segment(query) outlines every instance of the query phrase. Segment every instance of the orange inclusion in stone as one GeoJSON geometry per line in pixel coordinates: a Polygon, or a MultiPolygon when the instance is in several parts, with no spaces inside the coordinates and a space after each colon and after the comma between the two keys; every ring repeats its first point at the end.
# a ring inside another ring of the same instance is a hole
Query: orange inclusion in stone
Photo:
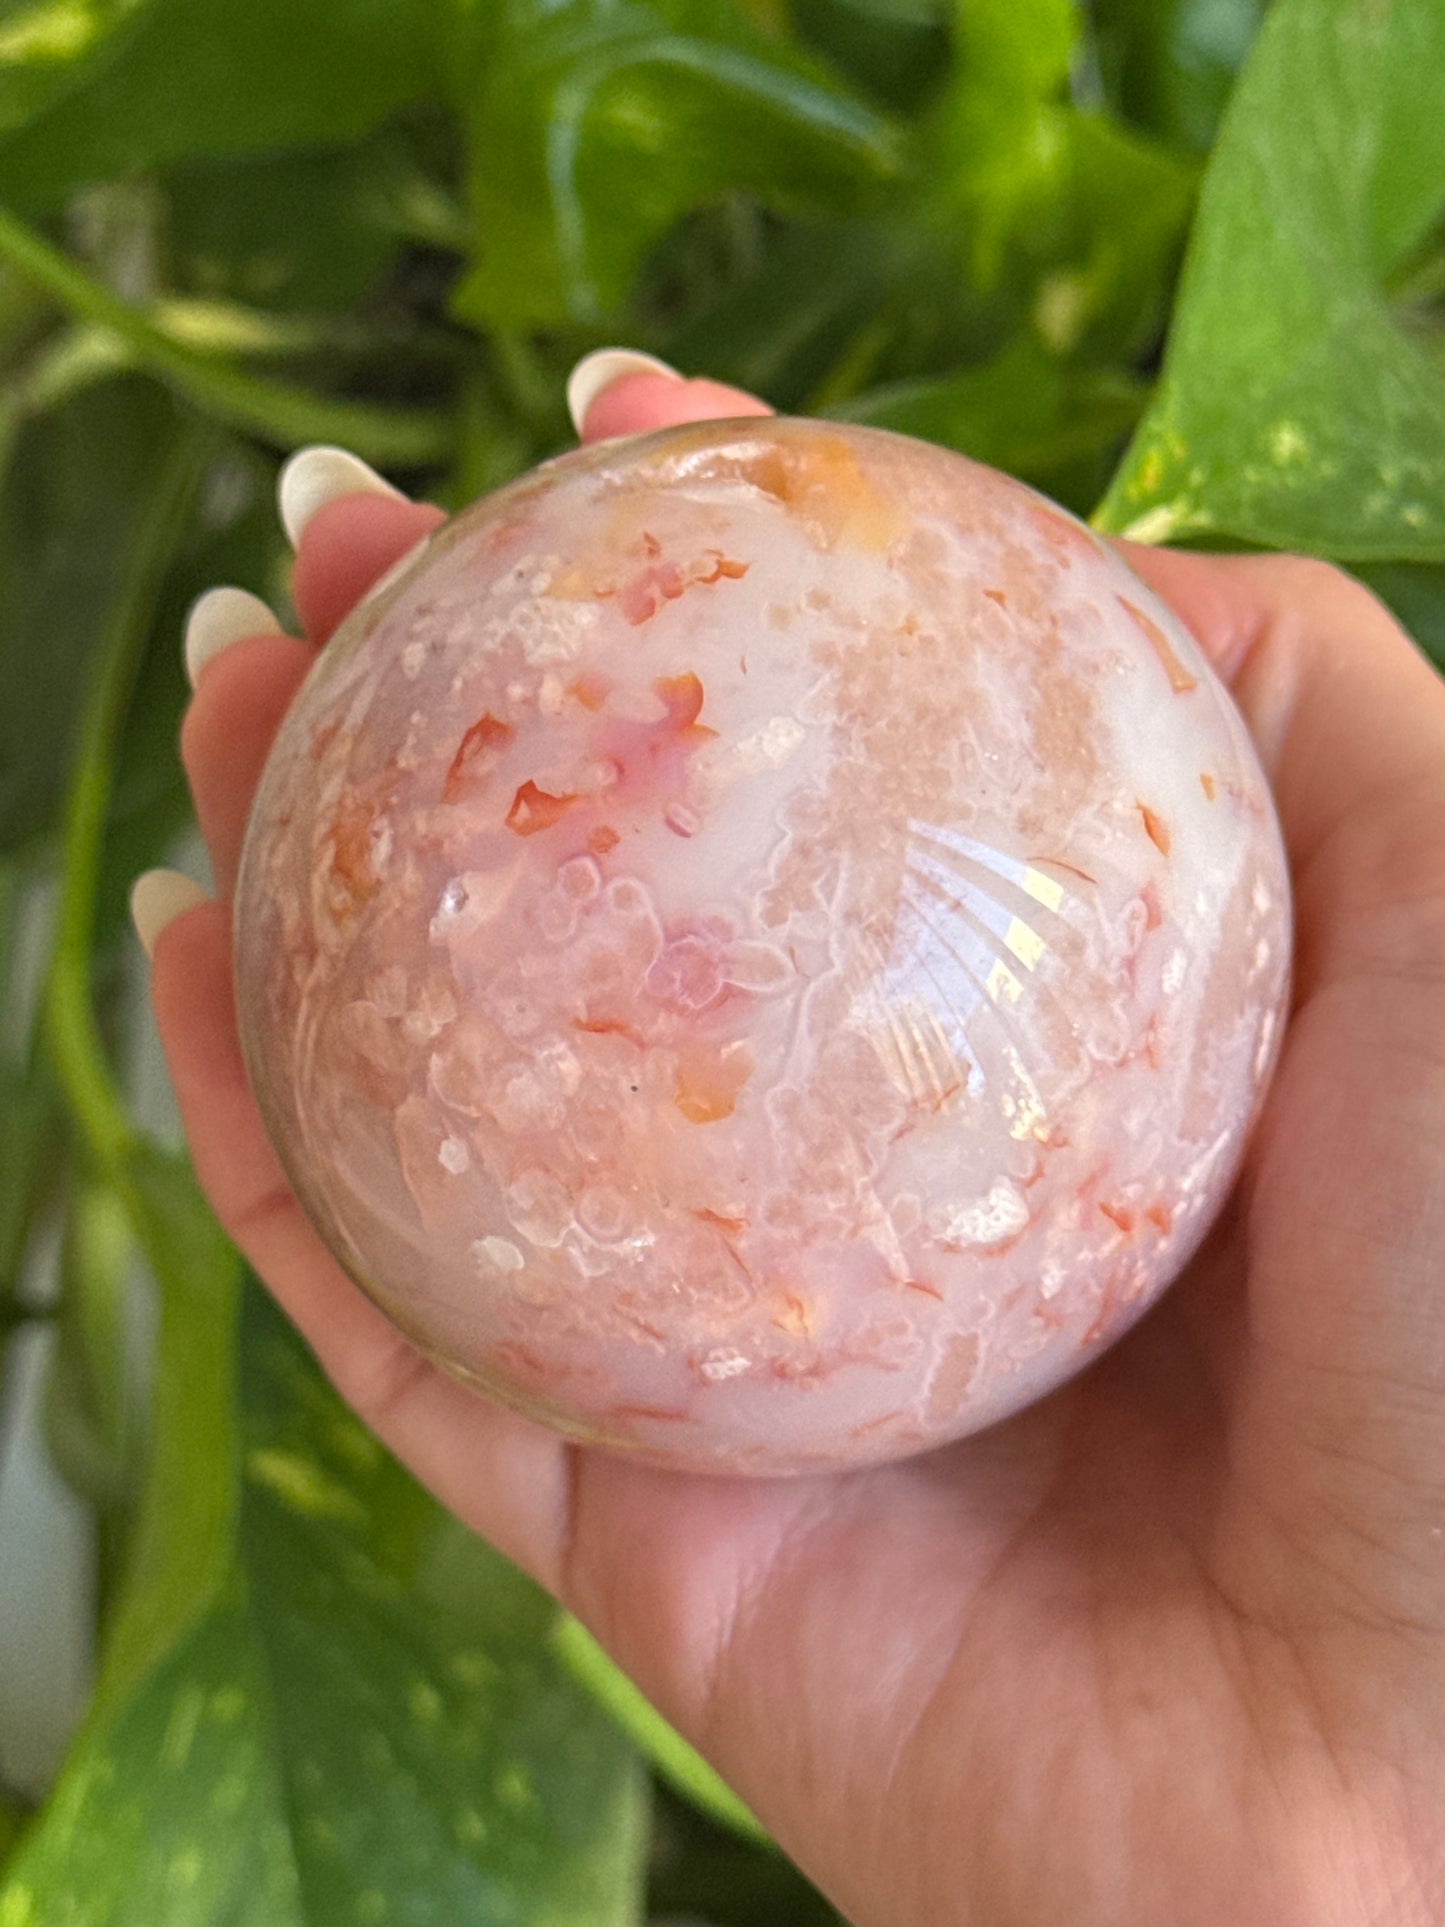
{"type": "Polygon", "coordinates": [[[748,480],[815,527],[829,548],[841,542],[876,552],[885,551],[906,532],[910,517],[868,477],[852,445],[840,435],[818,432],[762,449],[741,465],[748,480]]]}
{"type": "Polygon", "coordinates": [[[770,1322],[779,1329],[798,1337],[813,1337],[816,1326],[816,1316],[805,1299],[795,1293],[786,1293],[778,1300],[770,1322]]]}
{"type": "Polygon", "coordinates": [[[575,792],[556,795],[543,791],[530,779],[518,787],[505,819],[506,826],[519,835],[531,835],[552,827],[579,800],[575,792]]]}
{"type": "Polygon", "coordinates": [[[931,1297],[942,1302],[945,1295],[938,1287],[919,1279],[910,1278],[904,1281],[907,1288],[931,1297]]]}
{"type": "Polygon", "coordinates": [[[593,828],[588,837],[588,847],[595,855],[605,855],[617,846],[621,837],[613,826],[603,824],[593,828]]]}
{"type": "Polygon", "coordinates": [[[620,1035],[639,1048],[646,1049],[648,1040],[637,1028],[623,1018],[605,1014],[589,1015],[572,1019],[573,1027],[582,1032],[595,1035],[620,1035]]]}
{"type": "Polygon", "coordinates": [[[701,1048],[689,1048],[679,1052],[673,1102],[689,1122],[700,1124],[717,1121],[732,1114],[739,1093],[751,1074],[753,1067],[751,1053],[744,1048],[723,1052],[701,1048]]]}
{"type": "Polygon", "coordinates": [[[1123,595],[1115,594],[1117,600],[1147,639],[1163,666],[1176,693],[1186,693],[1198,686],[1198,679],[1179,660],[1162,628],[1144,611],[1123,595]]]}
{"type": "Polygon", "coordinates": [[[703,705],[704,693],[700,679],[692,670],[677,675],[656,678],[653,687],[667,709],[667,726],[678,731],[688,728],[694,723],[703,705]]]}
{"type": "Polygon", "coordinates": [[[1162,819],[1147,805],[1141,802],[1138,805],[1146,831],[1152,841],[1164,856],[1168,857],[1171,847],[1171,838],[1168,830],[1162,819]]]}
{"type": "Polygon", "coordinates": [[[623,587],[619,596],[619,604],[626,619],[632,626],[640,626],[655,615],[664,601],[678,599],[684,592],[686,583],[675,562],[649,565],[623,587]]]}
{"type": "Polygon", "coordinates": [[[717,1212],[707,1207],[696,1207],[691,1214],[701,1221],[715,1225],[731,1236],[739,1236],[746,1227],[746,1220],[740,1217],[728,1216],[717,1212]]]}
{"type": "Polygon", "coordinates": [[[475,772],[472,767],[485,752],[499,750],[512,740],[515,733],[513,726],[485,712],[465,733],[448,770],[443,789],[443,800],[449,803],[457,801],[466,791],[475,772]]]}
{"type": "Polygon", "coordinates": [[[343,794],[332,827],[332,875],[340,893],[333,892],[332,908],[338,922],[347,923],[377,892],[381,883],[373,864],[373,837],[376,825],[386,806],[385,800],[349,789],[343,794]]]}
{"type": "Polygon", "coordinates": [[[642,569],[618,588],[602,588],[597,593],[603,599],[616,593],[622,614],[631,625],[640,626],[654,617],[665,602],[679,599],[694,585],[715,583],[725,578],[736,580],[745,576],[750,565],[730,558],[717,549],[709,549],[704,555],[684,564],[668,558],[660,558],[660,545],[655,537],[644,533],[643,542],[649,560],[642,569]]]}
{"type": "Polygon", "coordinates": [[[568,687],[569,692],[584,708],[594,712],[602,707],[611,689],[610,681],[597,671],[589,670],[581,673],[568,687]]]}
{"type": "Polygon", "coordinates": [[[674,786],[681,787],[684,775],[681,759],[717,736],[716,730],[695,720],[704,702],[703,685],[694,671],[656,678],[652,686],[666,713],[653,721],[643,722],[605,717],[592,749],[596,758],[616,764],[620,777],[620,791],[635,794],[640,786],[666,798],[674,786]]]}

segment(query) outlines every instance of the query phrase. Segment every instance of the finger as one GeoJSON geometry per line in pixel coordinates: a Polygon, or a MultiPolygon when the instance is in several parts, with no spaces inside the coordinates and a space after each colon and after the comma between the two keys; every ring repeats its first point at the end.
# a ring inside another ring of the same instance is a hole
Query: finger
{"type": "Polygon", "coordinates": [[[1300,921],[1299,985],[1306,995],[1323,977],[1360,967],[1437,969],[1445,926],[1445,686],[1383,605],[1362,585],[1327,564],[1292,556],[1206,556],[1121,544],[1132,567],[1176,609],[1232,689],[1270,779],[1291,861],[1300,921]]]}
{"type": "Polygon", "coordinates": [[[232,897],[251,802],[276,732],[316,655],[312,644],[280,633],[243,640],[225,651],[206,667],[182,724],[181,750],[199,825],[209,852],[216,891],[226,901],[232,897]]]}
{"type": "Polygon", "coordinates": [[[1134,549],[1128,559],[1180,613],[1231,684],[1270,776],[1290,854],[1296,909],[1296,999],[1283,1058],[1253,1149],[1248,1209],[1250,1367],[1241,1378],[1238,1439],[1243,1455],[1261,1469],[1250,1500],[1280,1516],[1304,1516],[1326,1547],[1319,1562],[1359,1598],[1386,1597],[1405,1619],[1425,1607],[1406,1563],[1378,1557],[1412,1509],[1436,1518],[1443,1487],[1429,1473],[1445,1445],[1445,1349],[1440,1338],[1439,1251],[1445,1247],[1445,1188],[1438,1173],[1445,1113],[1445,686],[1381,604],[1349,576],[1296,557],[1210,557],[1134,549]]]}
{"type": "Polygon", "coordinates": [[[553,1435],[467,1391],[423,1358],[343,1273],[303,1215],[266,1134],[247,1079],[235,1021],[228,913],[214,900],[175,916],[154,938],[152,986],[157,1022],[198,1175],[224,1227],[291,1316],[343,1397],[444,1504],[550,1588],[558,1586],[567,1518],[568,1448],[553,1435]]]}
{"type": "Polygon", "coordinates": [[[324,643],[351,608],[448,518],[440,507],[376,494],[359,493],[340,496],[317,509],[306,524],[299,543],[291,591],[307,635],[316,644],[324,643]]]}
{"type": "Polygon", "coordinates": [[[651,357],[615,350],[605,350],[583,359],[568,381],[568,402],[581,441],[589,442],[691,422],[738,417],[761,417],[774,412],[766,403],[745,391],[705,378],[688,379],[651,357]]]}
{"type": "MultiPolygon", "coordinates": [[[[302,526],[292,591],[309,639],[303,642],[274,630],[271,634],[225,632],[213,623],[199,646],[192,642],[197,619],[216,606],[216,595],[200,599],[188,628],[186,648],[197,690],[182,725],[181,749],[201,830],[209,849],[218,893],[232,895],[250,804],[276,732],[314,658],[316,645],[328,638],[347,611],[413,551],[446,518],[439,508],[376,492],[351,491],[313,507],[302,526]]],[[[232,606],[221,600],[222,614],[232,606]]]]}
{"type": "Polygon", "coordinates": [[[308,445],[290,456],[277,479],[277,508],[287,537],[298,554],[293,590],[303,625],[313,641],[323,642],[348,608],[413,546],[418,544],[445,516],[433,506],[413,503],[371,466],[347,450],[331,445],[308,445]]]}

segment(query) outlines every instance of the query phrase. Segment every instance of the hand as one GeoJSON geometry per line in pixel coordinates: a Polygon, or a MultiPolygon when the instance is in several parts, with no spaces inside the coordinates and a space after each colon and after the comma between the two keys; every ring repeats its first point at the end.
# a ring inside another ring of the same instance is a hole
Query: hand
{"type": "MultiPolygon", "coordinates": [[[[1185,1276],[1137,1328],[1074,1384],[984,1435],[913,1461],[843,1476],[777,1483],[680,1477],[572,1445],[464,1391],[416,1354],[334,1264],[293,1201],[249,1095],[234,1027],[227,910],[248,803],[273,734],[316,649],[366,586],[441,518],[439,511],[375,492],[339,494],[306,521],[294,588],[309,640],[259,634],[235,641],[201,670],[183,748],[221,899],[174,916],[154,942],[155,1006],[199,1173],[224,1224],[309,1339],[340,1391],[437,1496],[577,1613],[858,1927],[1153,1927],[1437,1920],[1445,1874],[1445,689],[1379,603],[1342,573],[1292,557],[1213,558],[1129,547],[1129,561],[1175,606],[1235,691],[1272,779],[1290,850],[1298,923],[1296,1002],[1278,1074],[1231,1208],[1185,1276]]],[[[763,408],[749,397],[654,372],[619,378],[589,408],[590,436],[763,408]]]]}

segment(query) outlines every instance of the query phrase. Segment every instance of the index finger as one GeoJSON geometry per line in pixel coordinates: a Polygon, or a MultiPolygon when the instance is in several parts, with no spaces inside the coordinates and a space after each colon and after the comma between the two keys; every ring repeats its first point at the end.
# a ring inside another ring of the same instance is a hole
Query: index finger
{"type": "Polygon", "coordinates": [[[209,849],[217,892],[231,896],[251,802],[275,734],[320,647],[355,602],[446,517],[440,508],[377,494],[350,493],[317,510],[302,532],[293,579],[293,596],[307,633],[303,640],[277,632],[238,639],[204,666],[182,727],[181,749],[201,830],[209,849]]]}

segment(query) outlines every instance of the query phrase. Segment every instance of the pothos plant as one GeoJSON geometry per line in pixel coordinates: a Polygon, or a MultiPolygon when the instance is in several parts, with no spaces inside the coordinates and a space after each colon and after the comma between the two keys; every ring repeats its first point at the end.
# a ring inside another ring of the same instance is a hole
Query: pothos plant
{"type": "Polygon", "coordinates": [[[1357,568],[1434,652],[1445,648],[1445,15],[1429,0],[769,0],[7,0],[0,25],[0,1359],[44,1333],[47,1447],[95,1520],[96,1691],[52,1787],[0,1790],[0,1927],[271,1927],[388,1921],[606,1927],[682,1913],[722,1925],[837,1918],[571,1620],[443,1514],[349,1416],[216,1229],[146,1083],[148,1038],[122,906],[130,879],[185,838],[188,808],[173,746],[185,694],[178,643],[189,600],[219,580],[287,599],[271,490],[278,461],[301,441],[340,441],[428,498],[456,507],[563,444],[562,379],[579,353],[616,338],[761,391],[781,407],[891,426],[965,449],[1139,539],[1308,550],[1357,568]]]}

